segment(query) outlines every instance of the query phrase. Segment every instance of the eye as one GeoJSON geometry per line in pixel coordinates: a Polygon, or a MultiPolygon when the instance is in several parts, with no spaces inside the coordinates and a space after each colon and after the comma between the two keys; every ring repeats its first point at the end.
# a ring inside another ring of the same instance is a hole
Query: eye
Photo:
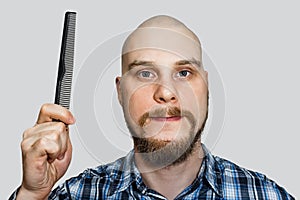
{"type": "Polygon", "coordinates": [[[155,77],[155,74],[154,73],[150,71],[143,70],[138,72],[138,77],[143,78],[150,79],[155,77]]]}
{"type": "Polygon", "coordinates": [[[177,72],[175,76],[179,78],[185,78],[191,75],[191,72],[188,70],[182,70],[178,72],[177,72]]]}

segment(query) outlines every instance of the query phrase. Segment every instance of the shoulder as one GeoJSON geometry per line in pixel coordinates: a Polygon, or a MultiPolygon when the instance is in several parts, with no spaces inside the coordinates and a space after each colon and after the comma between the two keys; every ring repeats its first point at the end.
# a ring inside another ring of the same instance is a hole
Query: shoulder
{"type": "Polygon", "coordinates": [[[97,182],[98,186],[104,185],[108,185],[109,184],[122,174],[123,170],[122,169],[124,163],[125,157],[123,157],[111,163],[98,166],[93,168],[89,168],[84,171],[76,177],[74,177],[66,181],[68,183],[69,187],[73,187],[77,185],[78,185],[79,188],[81,185],[87,185],[92,184],[97,182]]]}
{"type": "Polygon", "coordinates": [[[287,191],[265,175],[261,173],[250,170],[240,166],[228,160],[221,158],[217,156],[213,156],[219,169],[222,178],[223,188],[225,192],[231,190],[227,188],[236,188],[230,191],[238,191],[241,193],[251,193],[259,199],[294,199],[287,191]]]}
{"type": "Polygon", "coordinates": [[[111,163],[103,165],[98,166],[93,168],[89,168],[85,170],[77,176],[71,178],[67,180],[61,185],[54,190],[53,191],[48,199],[76,199],[81,198],[84,196],[89,197],[89,198],[98,196],[108,192],[107,189],[114,185],[115,183],[114,181],[119,178],[122,174],[122,166],[124,162],[125,156],[111,163]]]}
{"type": "Polygon", "coordinates": [[[114,177],[117,173],[121,171],[122,165],[123,165],[124,157],[123,157],[111,163],[97,166],[98,167],[90,168],[89,168],[85,170],[80,174],[76,177],[74,177],[68,180],[69,184],[70,184],[73,182],[81,181],[87,179],[109,179],[114,177]]]}

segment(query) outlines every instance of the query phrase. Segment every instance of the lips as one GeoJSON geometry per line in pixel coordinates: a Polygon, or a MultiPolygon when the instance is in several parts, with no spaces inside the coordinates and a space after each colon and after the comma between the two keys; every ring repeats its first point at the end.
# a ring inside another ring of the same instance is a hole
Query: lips
{"type": "Polygon", "coordinates": [[[141,127],[143,127],[151,121],[162,122],[175,122],[181,120],[182,116],[181,111],[178,107],[167,107],[163,108],[160,108],[154,109],[148,112],[145,112],[138,120],[138,125],[141,127]]]}
{"type": "Polygon", "coordinates": [[[162,122],[169,121],[167,122],[177,121],[181,119],[183,117],[179,116],[173,116],[169,117],[150,117],[151,120],[158,121],[164,121],[162,122]]]}

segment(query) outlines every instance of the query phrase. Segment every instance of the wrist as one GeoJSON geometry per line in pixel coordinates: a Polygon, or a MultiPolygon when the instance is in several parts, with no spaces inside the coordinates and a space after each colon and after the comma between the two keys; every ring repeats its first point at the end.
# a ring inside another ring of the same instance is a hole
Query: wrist
{"type": "Polygon", "coordinates": [[[21,186],[18,191],[16,196],[16,200],[29,200],[27,199],[36,200],[46,200],[49,194],[43,194],[39,191],[31,191],[22,186],[21,186]]]}

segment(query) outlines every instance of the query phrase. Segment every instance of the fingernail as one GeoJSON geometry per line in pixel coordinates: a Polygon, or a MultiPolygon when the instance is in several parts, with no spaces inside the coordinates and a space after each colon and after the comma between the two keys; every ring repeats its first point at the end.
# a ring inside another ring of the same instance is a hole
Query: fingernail
{"type": "Polygon", "coordinates": [[[69,122],[71,123],[75,123],[76,119],[73,117],[71,118],[69,118],[69,122]]]}

